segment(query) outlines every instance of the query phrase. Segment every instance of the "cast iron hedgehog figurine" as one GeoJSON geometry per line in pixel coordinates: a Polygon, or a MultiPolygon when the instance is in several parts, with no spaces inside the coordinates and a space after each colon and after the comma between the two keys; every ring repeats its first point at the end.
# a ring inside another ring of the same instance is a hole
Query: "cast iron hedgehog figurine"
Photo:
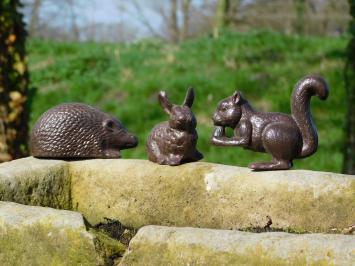
{"type": "Polygon", "coordinates": [[[79,103],[65,103],[54,107],[43,113],[34,126],[32,131],[31,144],[32,155],[35,157],[46,158],[61,158],[65,159],[86,158],[120,158],[120,150],[135,147],[138,143],[137,138],[133,135],[129,134],[122,124],[113,117],[91,106],[79,103]]]}

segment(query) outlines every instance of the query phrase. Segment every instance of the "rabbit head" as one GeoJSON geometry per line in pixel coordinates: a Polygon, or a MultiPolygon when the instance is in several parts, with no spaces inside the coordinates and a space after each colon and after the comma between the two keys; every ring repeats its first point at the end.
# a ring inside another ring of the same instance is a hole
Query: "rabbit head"
{"type": "Polygon", "coordinates": [[[172,128],[185,131],[188,131],[196,128],[196,119],[194,115],[191,110],[191,107],[193,103],[194,97],[194,93],[193,88],[188,88],[184,101],[182,105],[175,105],[170,103],[167,96],[165,91],[160,91],[158,96],[159,102],[161,106],[164,110],[170,116],[169,125],[172,128]]]}

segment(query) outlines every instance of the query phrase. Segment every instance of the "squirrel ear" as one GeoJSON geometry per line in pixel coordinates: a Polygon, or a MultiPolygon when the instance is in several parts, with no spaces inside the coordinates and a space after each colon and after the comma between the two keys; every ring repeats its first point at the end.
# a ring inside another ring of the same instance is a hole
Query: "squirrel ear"
{"type": "Polygon", "coordinates": [[[192,87],[189,87],[186,94],[183,104],[183,105],[187,106],[191,108],[194,100],[194,91],[192,87]]]}
{"type": "Polygon", "coordinates": [[[232,96],[232,100],[234,104],[238,104],[241,99],[241,93],[239,91],[235,91],[232,96]]]}
{"type": "Polygon", "coordinates": [[[158,99],[159,103],[166,113],[170,114],[171,113],[172,105],[169,101],[168,99],[165,91],[160,91],[158,97],[158,99]]]}

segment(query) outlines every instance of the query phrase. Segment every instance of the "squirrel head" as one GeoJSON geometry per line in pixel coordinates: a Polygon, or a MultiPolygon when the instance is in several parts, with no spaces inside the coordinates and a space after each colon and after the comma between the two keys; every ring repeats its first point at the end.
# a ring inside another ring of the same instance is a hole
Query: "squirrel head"
{"type": "Polygon", "coordinates": [[[197,124],[196,119],[194,115],[191,110],[191,107],[193,103],[194,97],[194,93],[193,88],[188,88],[184,101],[182,105],[175,105],[170,103],[166,94],[165,91],[161,91],[158,96],[159,102],[161,106],[164,110],[170,117],[169,122],[169,126],[172,128],[184,131],[187,131],[195,129],[197,124]]]}
{"type": "Polygon", "coordinates": [[[215,126],[219,126],[228,127],[234,128],[238,123],[240,119],[242,114],[242,110],[241,106],[243,102],[245,102],[244,98],[243,98],[241,93],[239,91],[235,91],[232,96],[226,98],[219,102],[219,103],[213,116],[213,121],[215,126]]]}

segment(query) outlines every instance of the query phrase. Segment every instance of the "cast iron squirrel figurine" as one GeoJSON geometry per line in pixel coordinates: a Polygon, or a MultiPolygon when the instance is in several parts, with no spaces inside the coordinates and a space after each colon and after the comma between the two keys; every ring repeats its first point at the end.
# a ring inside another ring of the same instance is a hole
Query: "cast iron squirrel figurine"
{"type": "Polygon", "coordinates": [[[188,88],[185,99],[182,105],[175,105],[170,103],[165,92],[161,91],[158,96],[159,103],[166,113],[170,116],[170,120],[160,123],[153,128],[147,139],[146,148],[149,160],[158,164],[169,165],[173,166],[188,162],[197,161],[203,158],[203,156],[196,148],[198,136],[196,129],[196,119],[191,109],[194,99],[194,93],[193,88],[188,88]]]}
{"type": "Polygon", "coordinates": [[[214,124],[215,126],[211,140],[212,144],[220,146],[240,146],[244,148],[256,151],[269,153],[272,157],[272,162],[255,162],[250,164],[249,167],[255,170],[279,170],[291,168],[293,159],[308,157],[316,152],[318,144],[318,138],[316,129],[310,111],[310,102],[311,96],[316,95],[322,100],[327,99],[329,92],[327,84],[323,78],[319,76],[310,75],[305,77],[299,81],[294,88],[291,98],[291,115],[280,113],[262,112],[258,112],[254,110],[247,100],[242,97],[241,93],[237,91],[231,96],[221,101],[218,105],[213,117],[214,124]],[[230,138],[225,137],[225,127],[230,127],[234,129],[234,136],[230,138]]]}

